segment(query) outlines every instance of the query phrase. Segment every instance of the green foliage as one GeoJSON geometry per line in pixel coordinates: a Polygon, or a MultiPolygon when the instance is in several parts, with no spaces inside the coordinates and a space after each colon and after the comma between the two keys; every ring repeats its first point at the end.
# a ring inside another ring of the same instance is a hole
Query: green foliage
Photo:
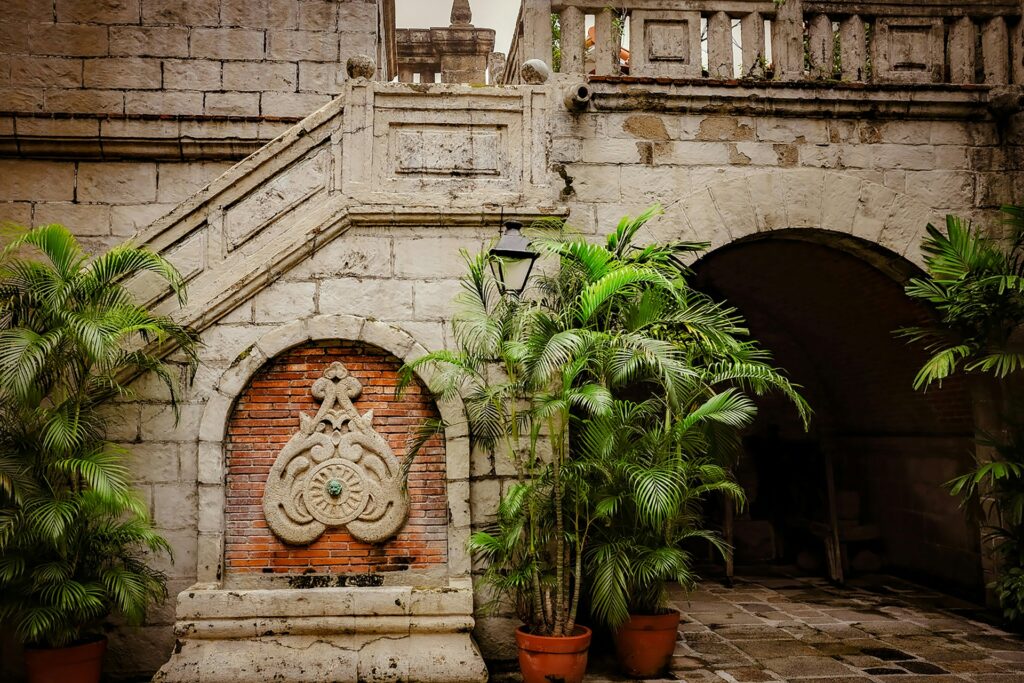
{"type": "Polygon", "coordinates": [[[552,70],[559,73],[561,69],[561,35],[560,16],[552,12],[551,17],[552,43],[552,70]]]}
{"type": "Polygon", "coordinates": [[[938,325],[901,329],[902,334],[913,342],[922,343],[931,356],[915,378],[915,388],[925,388],[961,371],[980,371],[1004,378],[1024,366],[1024,349],[1011,337],[1024,320],[1024,220],[1019,207],[1005,207],[1012,235],[1009,244],[986,236],[977,228],[954,216],[947,216],[945,234],[929,223],[922,247],[926,262],[927,277],[911,279],[905,290],[910,297],[928,303],[939,315],[938,325]]]}
{"type": "Polygon", "coordinates": [[[148,554],[170,552],[167,543],[151,527],[144,505],[131,489],[124,451],[104,439],[107,418],[102,405],[111,398],[132,396],[125,379],[140,371],[154,372],[168,387],[173,401],[177,380],[160,359],[145,350],[150,342],[175,341],[194,364],[196,343],[193,334],[172,321],[136,304],[122,283],[134,275],[148,271],[168,281],[183,302],[183,282],[173,266],[154,253],[124,244],[90,260],[65,227],[47,224],[17,235],[0,254],[0,618],[26,644],[58,647],[82,639],[114,610],[133,623],[141,621],[151,600],[165,597],[164,575],[146,565],[148,554]]]}
{"type": "MultiPolygon", "coordinates": [[[[959,373],[990,376],[999,383],[1024,368],[1024,352],[1018,334],[1024,319],[1024,208],[1017,206],[1003,207],[1007,239],[993,238],[955,216],[947,216],[945,233],[930,225],[921,247],[926,257],[927,277],[911,279],[905,290],[909,296],[930,305],[939,316],[935,325],[910,328],[899,331],[913,343],[921,343],[930,355],[915,379],[914,387],[921,389],[959,373]]],[[[1024,577],[1024,444],[1020,425],[1006,424],[1007,439],[1001,442],[985,434],[978,444],[995,450],[997,459],[978,462],[974,469],[947,483],[951,494],[960,497],[968,509],[977,508],[989,523],[985,528],[987,540],[992,541],[1001,566],[993,587],[1009,621],[1024,621],[1024,577]]]]}
{"type": "Polygon", "coordinates": [[[705,246],[686,242],[638,247],[635,235],[659,210],[655,207],[636,218],[624,218],[602,244],[591,244],[556,221],[534,226],[531,245],[544,256],[525,295],[502,294],[491,276],[487,254],[470,257],[454,323],[457,350],[432,353],[404,367],[400,391],[419,367],[430,368],[430,389],[442,399],[462,396],[474,445],[510,459],[517,479],[502,498],[494,526],[471,536],[469,550],[488,563],[482,579],[494,595],[489,607],[510,606],[537,634],[564,635],[573,632],[585,570],[592,572],[599,617],[619,623],[624,608],[661,603],[666,579],[692,580],[690,555],[680,544],[689,539],[704,538],[724,549],[717,537],[701,528],[698,501],[714,491],[742,496],[720,460],[733,434],[750,420],[754,406],[735,389],[745,386],[758,391],[781,388],[793,395],[804,415],[810,413],[792,386],[766,363],[766,354],[739,337],[745,333],[735,312],[690,289],[680,258],[705,246]],[[624,397],[639,390],[651,398],[635,405],[624,397]]]}

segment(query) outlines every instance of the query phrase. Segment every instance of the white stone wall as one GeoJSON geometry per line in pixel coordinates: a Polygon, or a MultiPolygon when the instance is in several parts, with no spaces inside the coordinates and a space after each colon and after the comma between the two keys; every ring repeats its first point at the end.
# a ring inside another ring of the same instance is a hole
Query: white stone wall
{"type": "Polygon", "coordinates": [[[93,252],[102,251],[134,235],[233,165],[224,161],[149,162],[145,161],[77,161],[0,159],[0,221],[8,221],[27,226],[61,223],[66,225],[80,237],[84,247],[93,252]]]}
{"type": "MultiPolygon", "coordinates": [[[[701,114],[655,111],[646,105],[572,115],[561,105],[561,84],[518,89],[369,85],[350,83],[342,101],[332,104],[224,175],[225,163],[0,161],[0,215],[27,223],[55,220],[71,224],[91,246],[108,246],[215,178],[214,183],[141,232],[138,239],[180,259],[191,281],[192,300],[181,316],[202,328],[201,367],[183,402],[178,425],[159,385],[149,377],[137,380],[138,400],[113,407],[119,420],[111,436],[131,449],[140,485],[156,522],[175,548],[175,564],[166,564],[172,595],[192,583],[198,575],[197,532],[200,515],[217,516],[216,498],[200,501],[200,422],[208,400],[227,401],[217,390],[217,379],[261,337],[285,324],[318,316],[341,314],[382,321],[407,332],[427,351],[450,346],[452,303],[463,267],[458,249],[478,250],[496,235],[501,217],[569,214],[570,222],[590,235],[609,231],[621,216],[660,202],[667,213],[649,226],[649,239],[701,239],[720,246],[754,233],[787,228],[824,229],[861,237],[919,264],[917,245],[926,224],[948,211],[984,218],[1000,203],[1020,199],[1019,131],[989,119],[938,120],[912,108],[902,121],[852,116],[832,118],[812,101],[802,115],[730,115],[727,105],[701,114]],[[438,150],[438,139],[466,142],[438,150]],[[558,167],[573,181],[568,193],[558,167]],[[412,130],[432,135],[397,135],[412,130]]],[[[121,672],[150,672],[165,661],[172,646],[173,599],[140,630],[115,633],[111,666],[121,672]]],[[[475,450],[469,462],[470,488],[454,504],[467,505],[474,525],[489,521],[509,471],[502,458],[475,450]]],[[[477,627],[488,655],[507,655],[509,621],[480,621],[477,627]]]]}

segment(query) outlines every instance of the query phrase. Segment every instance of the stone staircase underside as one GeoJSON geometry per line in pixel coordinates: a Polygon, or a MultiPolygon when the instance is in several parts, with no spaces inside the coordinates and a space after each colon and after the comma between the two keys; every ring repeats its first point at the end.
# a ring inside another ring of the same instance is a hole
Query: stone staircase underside
{"type": "Polygon", "coordinates": [[[183,308],[157,279],[146,274],[130,284],[139,298],[200,332],[352,227],[386,226],[394,228],[493,225],[496,231],[502,218],[528,221],[565,212],[547,197],[544,139],[530,123],[545,94],[527,89],[471,88],[464,86],[432,86],[429,93],[415,87],[356,81],[342,95],[236,165],[138,235],[135,241],[169,257],[188,282],[189,301],[183,308]]]}

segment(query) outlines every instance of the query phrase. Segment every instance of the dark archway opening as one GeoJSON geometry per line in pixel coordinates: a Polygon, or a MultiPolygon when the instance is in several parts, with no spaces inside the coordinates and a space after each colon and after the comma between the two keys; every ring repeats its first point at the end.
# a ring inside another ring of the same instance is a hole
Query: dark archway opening
{"type": "Polygon", "coordinates": [[[912,380],[925,355],[892,334],[895,329],[928,319],[929,311],[905,297],[901,282],[914,269],[909,263],[872,245],[819,231],[787,231],[734,243],[706,255],[695,265],[697,286],[715,297],[727,300],[745,316],[753,336],[772,352],[776,362],[800,385],[816,413],[810,431],[805,433],[794,410],[779,398],[760,399],[758,420],[749,431],[736,473],[748,491],[751,505],[733,522],[737,566],[779,563],[828,576],[828,538],[836,528],[845,576],[883,571],[903,575],[949,590],[978,596],[982,588],[979,532],[941,485],[969,466],[973,428],[970,400],[964,382],[950,381],[925,393],[913,391],[912,380]],[[828,486],[828,463],[832,467],[834,486],[828,486]]]}

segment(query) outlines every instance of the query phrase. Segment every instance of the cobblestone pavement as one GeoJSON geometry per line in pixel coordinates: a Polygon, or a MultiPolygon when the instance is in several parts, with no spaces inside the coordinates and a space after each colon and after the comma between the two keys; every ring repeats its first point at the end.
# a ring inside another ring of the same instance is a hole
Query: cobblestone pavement
{"type": "MultiPolygon", "coordinates": [[[[730,682],[797,681],[809,683],[871,681],[890,683],[906,681],[1001,683],[1024,682],[1024,639],[985,622],[986,615],[974,605],[890,576],[860,579],[841,589],[821,579],[779,577],[738,579],[732,588],[708,581],[687,598],[678,592],[673,603],[684,615],[671,673],[665,680],[730,682]]],[[[613,675],[593,675],[588,682],[627,680],[613,675]]],[[[599,656],[593,668],[605,668],[610,664],[599,656]]]]}

